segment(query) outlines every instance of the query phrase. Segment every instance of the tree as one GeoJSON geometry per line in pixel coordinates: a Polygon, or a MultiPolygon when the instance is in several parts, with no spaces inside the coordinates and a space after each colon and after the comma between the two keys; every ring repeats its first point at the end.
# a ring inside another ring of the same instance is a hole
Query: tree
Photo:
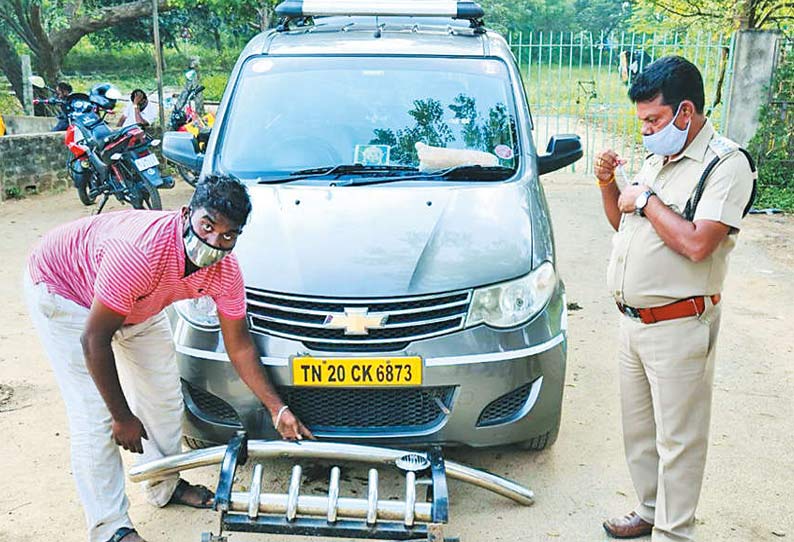
{"type": "Polygon", "coordinates": [[[574,0],[575,21],[576,25],[575,29],[589,31],[596,37],[602,33],[606,35],[620,27],[627,21],[631,12],[631,4],[626,0],[574,0]]]}
{"type": "Polygon", "coordinates": [[[694,26],[710,30],[729,32],[736,29],[789,29],[794,21],[794,2],[790,0],[638,0],[633,22],[638,31],[647,31],[649,22],[657,28],[659,24],[671,29],[694,26]]]}
{"type": "MultiPolygon", "coordinates": [[[[102,7],[100,2],[75,0],[55,3],[43,0],[0,0],[0,68],[9,80],[18,98],[24,94],[20,60],[16,44],[21,44],[30,51],[35,69],[50,85],[54,85],[57,80],[65,57],[81,38],[96,31],[138,19],[151,13],[152,5],[151,0],[140,0],[102,7]]],[[[168,0],[158,0],[159,10],[164,11],[172,9],[173,3],[168,0]]]]}

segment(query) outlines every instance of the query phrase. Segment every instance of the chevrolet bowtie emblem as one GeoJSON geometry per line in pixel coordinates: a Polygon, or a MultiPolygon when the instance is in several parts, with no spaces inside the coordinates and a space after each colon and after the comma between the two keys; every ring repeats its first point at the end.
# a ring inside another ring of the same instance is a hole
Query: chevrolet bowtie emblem
{"type": "Polygon", "coordinates": [[[383,327],[388,317],[386,313],[368,313],[368,308],[345,308],[343,313],[333,313],[326,316],[324,323],[324,327],[331,329],[345,329],[345,335],[367,335],[369,329],[378,329],[383,327]]]}

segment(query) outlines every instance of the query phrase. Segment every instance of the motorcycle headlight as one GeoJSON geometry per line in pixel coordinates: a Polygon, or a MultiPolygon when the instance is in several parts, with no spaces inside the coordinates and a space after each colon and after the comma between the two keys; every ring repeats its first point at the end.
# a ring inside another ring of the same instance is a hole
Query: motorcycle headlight
{"type": "Polygon", "coordinates": [[[182,300],[175,302],[173,306],[178,314],[190,324],[200,329],[207,330],[216,330],[220,327],[216,305],[212,299],[208,296],[198,298],[182,300]]]}
{"type": "Polygon", "coordinates": [[[550,262],[545,262],[525,276],[518,279],[475,290],[466,323],[467,327],[483,323],[493,327],[508,328],[527,322],[544,308],[554,292],[557,281],[555,269],[550,262]]]}

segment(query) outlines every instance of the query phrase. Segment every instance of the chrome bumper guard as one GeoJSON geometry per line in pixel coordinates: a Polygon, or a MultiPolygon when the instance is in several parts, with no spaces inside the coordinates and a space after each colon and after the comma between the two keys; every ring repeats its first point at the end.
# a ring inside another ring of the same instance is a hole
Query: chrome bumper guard
{"type": "Polygon", "coordinates": [[[460,480],[499,494],[525,506],[534,504],[533,491],[505,478],[444,459],[438,446],[426,452],[409,451],[369,446],[313,441],[300,442],[249,440],[245,432],[239,432],[228,444],[167,457],[133,467],[128,474],[133,482],[161,479],[182,471],[215,464],[221,464],[214,508],[221,512],[219,536],[204,532],[201,542],[226,542],[225,531],[332,537],[345,537],[387,540],[423,540],[435,542],[452,541],[443,537],[443,527],[448,521],[449,504],[446,477],[460,480]],[[380,500],[378,496],[378,470],[373,468],[369,470],[367,499],[339,497],[340,468],[335,466],[330,469],[328,496],[300,496],[302,472],[299,464],[293,467],[287,494],[261,493],[263,465],[256,463],[249,492],[232,492],[232,485],[237,467],[250,459],[284,458],[371,463],[395,466],[405,474],[404,501],[380,500]],[[427,485],[426,502],[417,502],[417,485],[427,485]]]}

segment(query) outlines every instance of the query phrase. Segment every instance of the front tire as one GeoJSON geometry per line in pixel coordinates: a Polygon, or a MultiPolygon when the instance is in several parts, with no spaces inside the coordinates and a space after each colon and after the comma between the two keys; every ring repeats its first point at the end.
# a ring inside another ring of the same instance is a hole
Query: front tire
{"type": "Polygon", "coordinates": [[[96,196],[92,197],[89,193],[89,183],[83,180],[82,181],[78,180],[75,183],[78,196],[82,204],[86,206],[90,206],[94,204],[96,200],[96,196]]]}
{"type": "Polygon", "coordinates": [[[91,181],[93,178],[93,171],[83,167],[78,158],[72,158],[67,161],[67,167],[69,171],[80,200],[83,205],[90,206],[94,204],[96,200],[96,194],[92,197],[89,192],[91,181]]]}
{"type": "Polygon", "coordinates": [[[162,202],[157,188],[151,184],[148,180],[139,177],[130,190],[130,202],[135,209],[162,210],[162,202]]]}

